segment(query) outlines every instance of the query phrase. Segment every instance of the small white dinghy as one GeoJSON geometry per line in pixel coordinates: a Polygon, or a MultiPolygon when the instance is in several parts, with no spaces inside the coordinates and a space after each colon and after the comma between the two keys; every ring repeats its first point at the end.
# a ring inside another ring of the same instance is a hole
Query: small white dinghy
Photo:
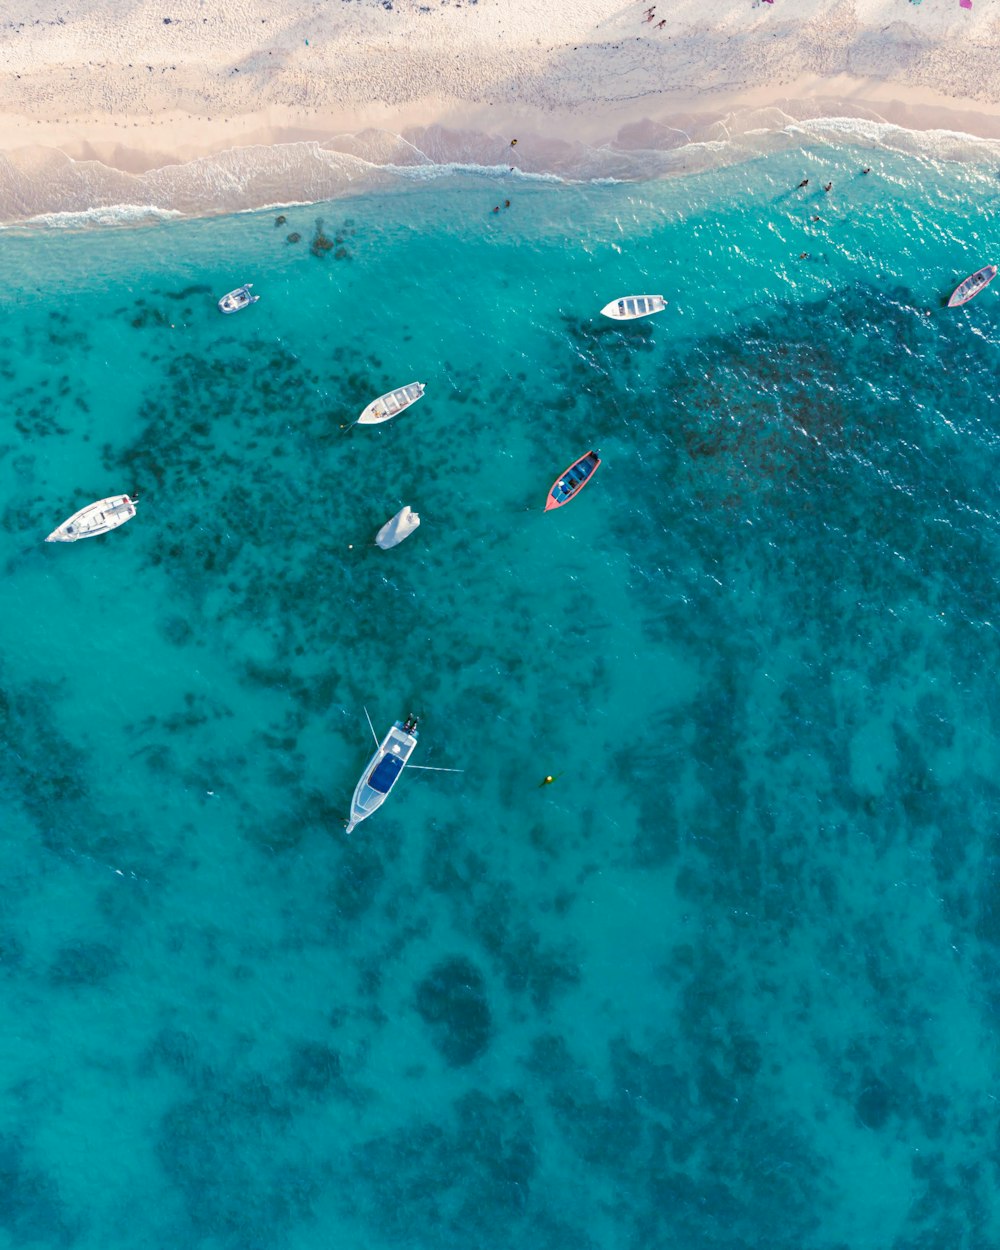
{"type": "Polygon", "coordinates": [[[632,295],[611,301],[601,311],[603,315],[613,319],[622,320],[636,319],[661,312],[666,308],[667,302],[662,295],[632,295]]]}
{"type": "Polygon", "coordinates": [[[383,550],[387,550],[399,544],[415,530],[420,524],[420,518],[407,504],[379,530],[375,540],[376,544],[383,550]]]}
{"type": "Polygon", "coordinates": [[[136,501],[126,495],[111,497],[94,502],[81,509],[64,522],[46,538],[45,542],[73,542],[105,533],[123,524],[136,514],[136,501]]]}
{"type": "Polygon", "coordinates": [[[398,415],[422,397],[425,391],[425,383],[415,382],[395,389],[382,395],[367,405],[357,420],[356,424],[379,424],[398,415]]]}
{"type": "Polygon", "coordinates": [[[231,314],[243,310],[259,300],[260,296],[251,294],[252,283],[248,283],[224,295],[218,302],[218,309],[224,314],[231,314]]]}

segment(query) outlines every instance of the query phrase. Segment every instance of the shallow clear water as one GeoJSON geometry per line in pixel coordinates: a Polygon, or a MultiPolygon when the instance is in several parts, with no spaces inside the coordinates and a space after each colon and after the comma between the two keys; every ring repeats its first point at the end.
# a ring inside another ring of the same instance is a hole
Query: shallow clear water
{"type": "Polygon", "coordinates": [[[131,230],[6,235],[0,375],[3,590],[0,726],[0,981],[6,1026],[0,1040],[0,1228],[9,1246],[394,1247],[971,1247],[996,1243],[997,746],[997,292],[952,313],[941,305],[956,283],[995,255],[983,214],[1000,189],[984,170],[887,156],[864,178],[858,153],[830,148],[782,155],[670,183],[569,188],[463,177],[309,209],[131,230]],[[371,747],[365,705],[380,732],[410,710],[423,717],[415,762],[465,774],[405,772],[384,808],[347,838],[342,823],[371,747]],[[44,534],[90,499],[137,489],[139,516],[114,534],[73,546],[44,545],[44,534]],[[591,446],[605,459],[585,493],[558,514],[541,513],[551,480],[591,446]],[[344,430],[373,395],[414,379],[427,397],[391,425],[344,430]],[[663,316],[622,328],[596,315],[611,297],[661,291],[671,303],[663,316]],[[417,534],[385,553],[373,534],[406,502],[423,518],[417,534]],[[249,279],[262,300],[239,317],[219,317],[217,296],[249,279]],[[334,248],[311,255],[318,217],[334,248]]]}

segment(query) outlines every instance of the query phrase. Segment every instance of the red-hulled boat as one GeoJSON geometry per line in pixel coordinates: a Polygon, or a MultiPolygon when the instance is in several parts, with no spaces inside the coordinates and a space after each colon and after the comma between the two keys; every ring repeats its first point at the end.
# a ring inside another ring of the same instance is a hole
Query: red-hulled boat
{"type": "Polygon", "coordinates": [[[553,484],[548,494],[545,507],[546,511],[562,506],[576,496],[590,480],[601,461],[597,453],[591,450],[568,467],[553,484]]]}

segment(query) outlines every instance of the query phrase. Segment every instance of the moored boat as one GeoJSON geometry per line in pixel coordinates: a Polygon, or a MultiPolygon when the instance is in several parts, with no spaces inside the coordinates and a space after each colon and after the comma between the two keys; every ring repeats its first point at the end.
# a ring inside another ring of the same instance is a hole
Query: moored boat
{"type": "Polygon", "coordinates": [[[545,507],[546,511],[562,506],[576,496],[591,479],[601,461],[597,453],[591,450],[568,467],[553,484],[548,494],[545,507]]]}
{"type": "Polygon", "coordinates": [[[373,814],[386,800],[417,744],[417,718],[409,714],[404,722],[396,722],[381,741],[358,782],[352,800],[350,817],[345,830],[349,834],[358,823],[373,814]]]}
{"type": "Polygon", "coordinates": [[[425,383],[415,382],[394,389],[380,396],[367,405],[357,420],[356,424],[378,424],[397,416],[422,397],[425,391],[425,383]]]}
{"type": "Polygon", "coordinates": [[[252,283],[247,283],[223,296],[218,302],[218,309],[224,314],[231,314],[243,310],[259,300],[260,296],[251,294],[252,283]]]}
{"type": "Polygon", "coordinates": [[[996,276],[998,271],[995,265],[987,265],[965,279],[954,291],[948,301],[948,307],[954,307],[959,306],[969,301],[982,291],[996,276]]]}
{"type": "Polygon", "coordinates": [[[406,505],[381,527],[376,536],[375,542],[381,549],[386,550],[398,545],[420,525],[419,515],[413,511],[410,505],[406,505]]]}
{"type": "Polygon", "coordinates": [[[662,295],[633,295],[614,300],[607,304],[601,311],[603,315],[613,319],[626,320],[641,318],[663,311],[667,303],[662,295]]]}
{"type": "Polygon", "coordinates": [[[123,524],[136,514],[136,500],[131,499],[127,494],[103,499],[90,504],[75,513],[65,521],[46,538],[45,542],[71,542],[105,533],[123,524]]]}

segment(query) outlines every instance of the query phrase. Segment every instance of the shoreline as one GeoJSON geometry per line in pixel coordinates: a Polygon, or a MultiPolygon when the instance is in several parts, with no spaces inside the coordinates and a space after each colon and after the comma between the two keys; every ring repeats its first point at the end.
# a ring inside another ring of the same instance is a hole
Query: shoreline
{"type": "MultiPolygon", "coordinates": [[[[0,158],[37,150],[56,152],[75,162],[96,161],[123,174],[138,175],[247,148],[316,143],[331,151],[346,151],[364,135],[378,132],[416,145],[409,162],[397,150],[392,163],[450,163],[456,154],[449,148],[441,160],[415,144],[429,132],[476,136],[478,158],[492,156],[501,165],[511,157],[524,172],[555,172],[532,165],[531,156],[576,144],[619,151],[663,150],[820,119],[866,120],[918,133],[939,131],[983,141],[1000,141],[1000,106],[843,75],[833,79],[801,78],[788,93],[776,95],[770,86],[694,95],[664,92],[630,101],[570,110],[540,110],[522,105],[476,106],[462,100],[433,97],[398,107],[372,105],[359,109],[332,109],[307,117],[285,107],[271,107],[229,119],[198,118],[181,112],[165,112],[154,121],[130,122],[131,134],[109,120],[86,123],[37,123],[31,130],[28,119],[0,114],[0,158]],[[520,136],[518,152],[509,152],[508,134],[520,136]],[[536,143],[531,153],[525,135],[536,143]]],[[[480,159],[466,163],[494,163],[480,159]]]]}
{"type": "Polygon", "coordinates": [[[569,118],[517,109],[490,130],[457,129],[455,123],[498,122],[494,112],[484,116],[450,102],[428,101],[383,115],[383,126],[349,131],[344,117],[306,126],[273,113],[242,117],[236,136],[228,122],[210,132],[190,123],[172,149],[144,145],[141,132],[128,144],[103,136],[100,130],[57,146],[25,145],[0,153],[0,229],[46,225],[111,225],[179,218],[203,218],[289,205],[326,202],[398,185],[420,168],[505,175],[512,164],[521,176],[574,182],[613,181],[636,183],[697,173],[795,147],[848,146],[924,157],[986,165],[1000,161],[1000,109],[977,113],[898,98],[873,101],[859,95],[766,100],[760,91],[718,98],[710,111],[705,100],[639,101],[631,107],[569,118]],[[517,149],[510,149],[507,133],[519,136],[517,149]]]}
{"type": "Polygon", "coordinates": [[[996,160],[990,144],[1000,141],[1000,22],[959,9],[907,6],[906,19],[886,24],[881,0],[798,0],[798,17],[758,0],[722,0],[708,25],[700,15],[701,0],[674,0],[661,37],[643,30],[641,3],[582,0],[554,26],[545,0],[468,0],[437,12],[413,0],[345,0],[334,10],[320,12],[296,2],[277,20],[262,0],[236,0],[232,11],[206,18],[196,0],[184,0],[168,17],[146,0],[77,0],[66,18],[0,26],[0,53],[13,72],[0,80],[0,221],[11,226],[49,215],[136,205],[187,216],[215,215],[279,203],[327,200],[380,184],[400,166],[516,167],[526,174],[638,181],[700,170],[796,142],[796,128],[824,119],[853,120],[845,129],[859,143],[967,160],[996,160]],[[972,76],[954,69],[974,33],[981,41],[972,76]]]}

